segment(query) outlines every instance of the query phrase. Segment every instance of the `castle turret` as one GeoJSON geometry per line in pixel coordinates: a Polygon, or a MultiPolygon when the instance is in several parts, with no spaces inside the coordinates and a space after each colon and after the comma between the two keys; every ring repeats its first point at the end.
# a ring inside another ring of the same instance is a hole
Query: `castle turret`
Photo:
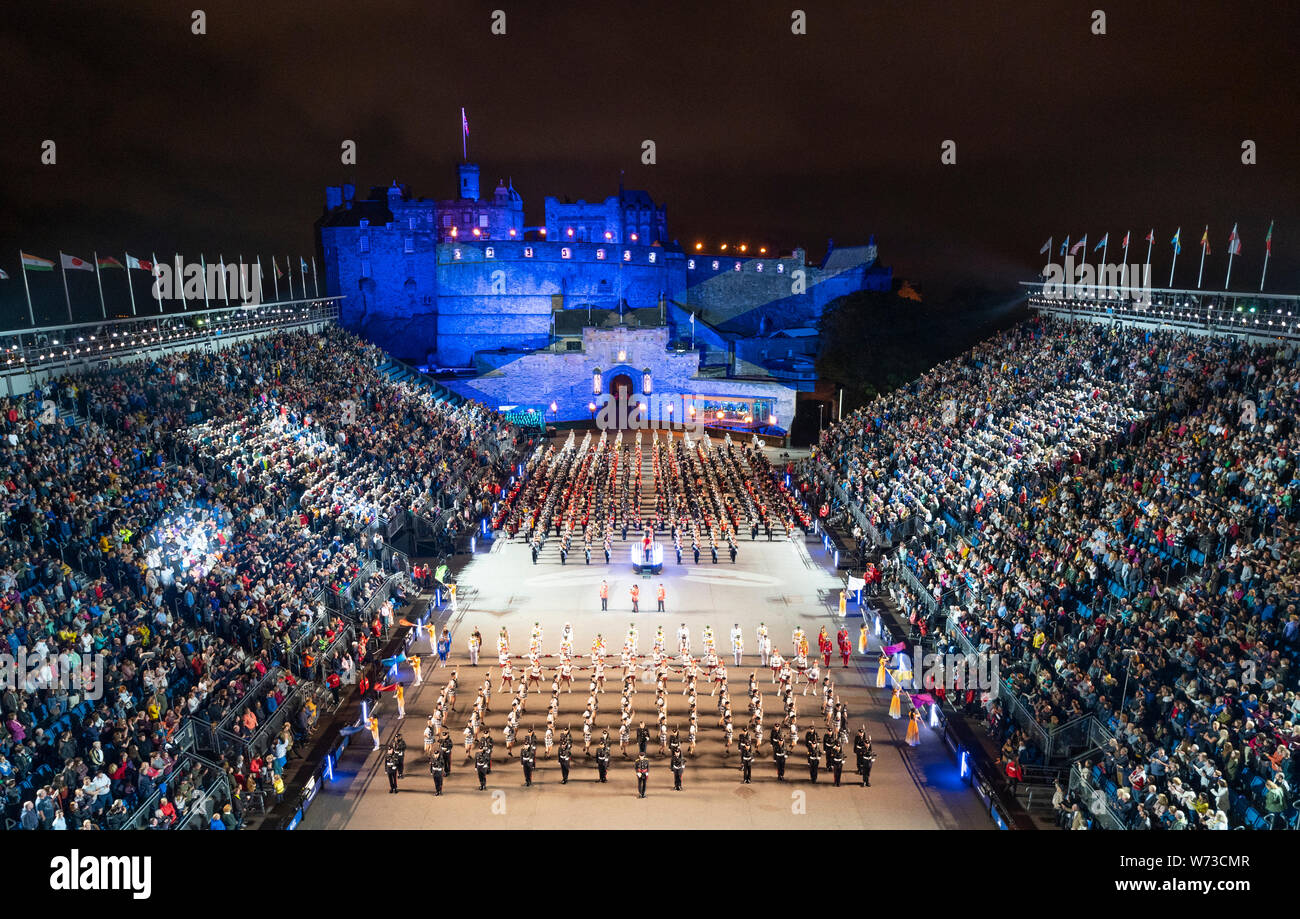
{"type": "Polygon", "coordinates": [[[476,164],[465,163],[458,165],[459,187],[459,198],[477,201],[480,195],[479,177],[481,172],[476,164]]]}

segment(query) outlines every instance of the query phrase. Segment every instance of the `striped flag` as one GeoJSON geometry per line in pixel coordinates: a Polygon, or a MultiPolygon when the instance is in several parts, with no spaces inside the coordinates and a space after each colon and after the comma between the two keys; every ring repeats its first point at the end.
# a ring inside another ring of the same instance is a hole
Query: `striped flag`
{"type": "Polygon", "coordinates": [[[121,262],[110,256],[108,257],[99,257],[97,261],[98,267],[102,269],[109,268],[125,269],[121,262]]]}
{"type": "Polygon", "coordinates": [[[54,261],[21,252],[21,264],[23,269],[29,271],[52,271],[54,268],[54,261]]]}
{"type": "Polygon", "coordinates": [[[1181,227],[1176,232],[1171,240],[1171,244],[1173,245],[1175,255],[1181,253],[1181,245],[1180,241],[1181,227]]]}
{"type": "Polygon", "coordinates": [[[1266,237],[1265,243],[1266,249],[1266,254],[1271,255],[1271,240],[1273,228],[1273,221],[1271,221],[1266,237]]]}
{"type": "Polygon", "coordinates": [[[62,268],[66,270],[82,270],[93,271],[94,267],[92,263],[86,260],[60,252],[62,268]]]}
{"type": "Polygon", "coordinates": [[[1083,249],[1086,253],[1087,234],[1080,240],[1070,249],[1070,253],[1072,256],[1077,254],[1080,249],[1083,249]]]}
{"type": "Polygon", "coordinates": [[[1147,235],[1144,239],[1150,243],[1154,243],[1154,229],[1151,229],[1147,235]]]}
{"type": "Polygon", "coordinates": [[[1210,254],[1210,250],[1208,242],[1208,225],[1207,225],[1203,234],[1201,245],[1205,254],[1210,254]]]}
{"type": "Polygon", "coordinates": [[[1229,254],[1233,255],[1237,255],[1241,254],[1242,250],[1241,242],[1237,230],[1237,225],[1235,223],[1229,239],[1228,248],[1229,254]]]}
{"type": "Polygon", "coordinates": [[[276,261],[273,255],[272,260],[274,271],[275,278],[278,279],[284,276],[276,261]]]}

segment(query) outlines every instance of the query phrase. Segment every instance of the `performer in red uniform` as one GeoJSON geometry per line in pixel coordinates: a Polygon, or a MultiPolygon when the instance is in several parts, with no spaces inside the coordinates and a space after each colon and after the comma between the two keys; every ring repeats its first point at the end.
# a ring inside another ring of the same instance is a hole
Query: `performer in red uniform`
{"type": "Polygon", "coordinates": [[[838,646],[844,667],[848,668],[852,647],[849,638],[849,634],[847,628],[842,627],[839,631],[837,635],[838,646]]]}
{"type": "Polygon", "coordinates": [[[824,666],[829,668],[831,655],[833,650],[833,646],[824,626],[819,631],[818,642],[819,651],[822,655],[824,660],[824,666]]]}

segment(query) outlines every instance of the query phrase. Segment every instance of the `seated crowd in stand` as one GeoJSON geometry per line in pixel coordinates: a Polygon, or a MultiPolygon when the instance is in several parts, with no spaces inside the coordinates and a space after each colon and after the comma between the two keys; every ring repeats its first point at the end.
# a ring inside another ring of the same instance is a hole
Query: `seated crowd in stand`
{"type": "Polygon", "coordinates": [[[291,714],[280,709],[301,681],[355,673],[371,662],[379,626],[359,624],[355,642],[344,644],[345,618],[329,612],[330,593],[344,611],[362,608],[382,587],[386,524],[393,515],[438,507],[451,531],[471,525],[490,508],[513,461],[514,432],[499,416],[471,402],[456,406],[413,384],[390,382],[381,371],[384,354],[337,328],[324,333],[282,333],[209,352],[188,351],[52,381],[28,397],[0,399],[0,635],[5,653],[27,665],[0,698],[0,771],[3,817],[23,828],[85,827],[174,826],[203,799],[201,773],[180,755],[185,725],[224,731],[222,766],[238,792],[227,811],[207,800],[202,823],[219,829],[238,824],[245,791],[282,791],[280,776],[294,743],[304,739],[316,712],[310,698],[291,714]],[[166,792],[147,815],[138,813],[165,779],[166,792]],[[59,407],[79,416],[76,424],[64,423],[59,407]]]}
{"type": "MultiPolygon", "coordinates": [[[[1300,648],[1300,511],[1296,505],[1300,373],[1295,346],[1035,319],[995,337],[849,416],[824,434],[817,455],[803,468],[805,486],[887,546],[900,575],[894,593],[921,634],[954,627],[980,652],[997,653],[1003,684],[983,700],[1009,776],[1043,759],[1042,735],[1091,714],[1109,736],[1084,764],[1088,782],[1107,798],[1113,822],[1140,828],[1215,828],[1295,824],[1299,782],[1294,756],[1300,741],[1300,703],[1294,659],[1300,648]],[[1035,728],[1011,713],[1013,701],[1032,717],[1035,728]]],[[[1088,826],[1101,802],[1088,800],[1080,809],[1062,805],[1063,824],[1088,826]]]]}

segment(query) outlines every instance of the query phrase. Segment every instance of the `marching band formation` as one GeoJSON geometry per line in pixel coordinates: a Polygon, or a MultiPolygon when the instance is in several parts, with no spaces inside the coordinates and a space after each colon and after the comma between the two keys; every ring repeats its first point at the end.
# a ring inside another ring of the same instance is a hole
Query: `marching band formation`
{"type": "MultiPolygon", "coordinates": [[[[588,683],[580,727],[581,757],[597,770],[597,781],[606,783],[615,746],[622,760],[633,760],[640,797],[645,797],[651,753],[669,760],[676,790],[681,791],[687,761],[696,757],[700,741],[700,697],[706,687],[715,710],[707,716],[722,742],[723,761],[735,755],[742,783],[751,783],[755,758],[770,754],[779,781],[785,781],[786,761],[802,743],[813,783],[823,767],[839,787],[846,757],[851,749],[861,785],[868,786],[875,754],[864,724],[850,740],[851,718],[831,675],[832,655],[838,646],[842,667],[849,667],[853,649],[844,627],[833,640],[824,626],[819,633],[815,655],[802,627],[791,632],[792,657],[787,659],[774,647],[766,624],[760,623],[755,632],[760,668],[770,672],[770,680],[761,680],[759,668],[749,672],[742,702],[734,714],[726,664],[721,660],[712,626],[704,626],[698,658],[686,623],[678,627],[673,645],[660,625],[643,655],[639,628],[630,623],[618,655],[613,655],[602,633],[595,636],[587,653],[578,656],[572,625],[564,624],[555,654],[543,653],[543,628],[534,622],[525,654],[512,654],[508,630],[503,627],[497,639],[498,686],[487,673],[463,713],[456,704],[461,691],[459,671],[453,669],[424,728],[424,753],[439,796],[452,772],[452,722],[463,716],[463,765],[473,764],[481,791],[493,769],[496,740],[486,720],[494,705],[509,706],[501,733],[505,760],[515,759],[517,749],[525,787],[531,786],[538,758],[557,760],[563,785],[568,784],[577,742],[570,723],[560,724],[561,694],[572,694],[575,680],[588,683]],[[607,666],[616,666],[620,691],[617,712],[602,705],[607,688],[607,666]],[[679,691],[686,701],[685,724],[669,715],[669,695],[679,691]],[[815,702],[801,713],[800,702],[811,691],[815,702]],[[647,696],[644,709],[638,710],[637,695],[647,696]]],[[[745,635],[737,622],[729,632],[734,666],[741,667],[745,635]]],[[[469,641],[471,666],[476,666],[483,636],[474,628],[469,641]]],[[[401,769],[388,769],[393,792],[401,769]]],[[[385,764],[399,761],[390,745],[385,764]]]]}

